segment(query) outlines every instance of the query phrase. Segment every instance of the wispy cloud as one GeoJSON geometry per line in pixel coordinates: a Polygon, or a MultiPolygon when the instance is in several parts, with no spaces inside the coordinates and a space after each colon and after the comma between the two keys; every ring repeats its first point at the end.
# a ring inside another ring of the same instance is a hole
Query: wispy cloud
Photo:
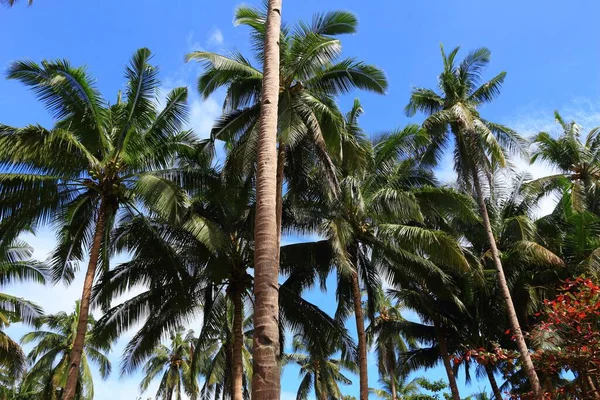
{"type": "Polygon", "coordinates": [[[224,42],[224,38],[223,34],[221,30],[215,27],[209,37],[208,42],[207,42],[209,46],[212,45],[221,46],[224,42]]]}

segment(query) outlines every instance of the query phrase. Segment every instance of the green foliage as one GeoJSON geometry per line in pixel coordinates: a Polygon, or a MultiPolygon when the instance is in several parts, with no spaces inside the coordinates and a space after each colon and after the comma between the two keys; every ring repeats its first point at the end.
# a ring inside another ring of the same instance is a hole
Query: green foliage
{"type": "MultiPolygon", "coordinates": [[[[25,356],[19,344],[12,340],[3,330],[13,323],[22,322],[29,325],[37,324],[42,315],[42,308],[27,300],[4,293],[0,293],[0,367],[7,381],[17,381],[25,370],[26,364],[25,356]]],[[[8,243],[0,240],[0,285],[5,285],[17,282],[30,281],[45,283],[47,278],[45,265],[31,259],[33,249],[25,243],[18,240],[8,243]]]]}
{"type": "MultiPolygon", "coordinates": [[[[283,245],[280,250],[279,320],[283,349],[287,334],[293,334],[292,353],[281,355],[281,367],[293,363],[301,368],[297,398],[354,399],[341,393],[341,385],[352,383],[347,372],[358,373],[356,345],[343,324],[353,312],[370,322],[366,334],[376,356],[381,385],[370,393],[380,398],[414,400],[450,399],[447,383],[412,376],[445,360],[450,375],[469,382],[474,374],[494,382],[500,371],[511,370],[501,390],[521,395],[529,390],[521,366],[505,356],[516,352],[492,258],[489,241],[473,200],[474,184],[481,180],[482,196],[516,311],[535,360],[550,353],[552,372],[537,366],[545,385],[564,388],[589,385],[581,377],[592,374],[580,361],[582,351],[595,369],[597,357],[587,354],[597,318],[589,312],[583,328],[574,317],[556,324],[571,327],[567,333],[541,332],[548,323],[538,321],[571,301],[550,302],[563,280],[583,273],[595,280],[600,277],[600,128],[594,128],[583,138],[580,126],[555,113],[560,135],[541,132],[531,139],[533,160],[550,163],[559,173],[534,180],[524,174],[505,175],[511,153],[526,153],[524,140],[509,127],[483,119],[480,108],[498,97],[507,73],[501,72],[485,82],[483,73],[490,61],[490,50],[480,47],[458,60],[459,49],[441,50],[443,65],[436,89],[415,88],[405,109],[407,115],[426,114],[422,125],[411,124],[375,138],[362,130],[359,120],[364,111],[358,98],[344,115],[336,99],[359,89],[383,95],[389,86],[382,70],[357,59],[343,57],[340,35],[356,33],[358,21],[353,13],[338,11],[314,15],[313,20],[283,27],[279,43],[281,56],[278,141],[283,233],[316,235],[318,240],[283,245]],[[305,292],[317,285],[326,292],[329,277],[336,279],[336,312],[331,316],[303,297],[305,292]],[[448,145],[452,145],[458,185],[441,187],[432,170],[448,145]],[[553,213],[538,218],[539,201],[550,194],[559,198],[553,213]],[[562,372],[573,371],[576,380],[565,382],[562,372]],[[418,322],[406,317],[406,309],[419,316],[418,322]]],[[[124,376],[142,368],[141,392],[160,379],[156,398],[231,398],[236,314],[242,318],[243,397],[249,398],[252,371],[254,226],[256,153],[263,73],[258,67],[264,59],[265,12],[241,5],[236,11],[234,23],[249,28],[253,53],[250,59],[237,52],[225,55],[197,50],[186,57],[203,65],[197,88],[205,98],[224,88],[223,115],[215,122],[210,139],[199,141],[183,128],[188,116],[186,87],[169,91],[162,107],[158,106],[159,73],[147,48],[136,51],[125,70],[126,86],[113,105],[102,97],[88,71],[65,60],[12,62],[6,76],[28,86],[54,118],[51,128],[33,124],[18,128],[0,124],[0,286],[26,280],[70,283],[89,250],[101,210],[106,219],[92,304],[104,312],[99,322],[90,317],[77,389],[77,399],[93,399],[92,362],[104,379],[112,368],[105,354],[126,331],[137,328],[122,356],[121,371],[124,376]],[[31,260],[32,249],[18,239],[20,234],[48,225],[56,229],[58,244],[47,265],[31,260]],[[182,327],[201,312],[203,318],[198,336],[182,327]],[[217,166],[214,143],[217,139],[225,142],[226,160],[217,166]],[[110,257],[128,251],[131,260],[110,268],[110,257]],[[118,304],[113,301],[137,287],[142,290],[118,304]]],[[[78,313],[43,316],[38,305],[0,292],[0,398],[59,399],[65,384],[78,313]],[[16,321],[37,327],[21,341],[34,347],[27,356],[3,330],[16,321]]],[[[580,303],[565,311],[578,317],[580,303]]],[[[486,392],[468,398],[484,400],[486,392]]]]}
{"type": "MultiPolygon", "coordinates": [[[[59,399],[67,379],[70,353],[76,332],[77,322],[79,315],[79,302],[77,302],[74,311],[70,314],[63,312],[45,316],[40,319],[40,326],[47,328],[43,330],[36,330],[25,335],[21,340],[21,344],[35,344],[27,356],[28,363],[30,367],[20,385],[20,392],[35,394],[35,399],[48,400],[59,399]]],[[[77,399],[85,400],[94,398],[94,388],[91,369],[92,362],[97,368],[102,379],[107,379],[111,371],[111,364],[106,354],[110,349],[110,344],[92,332],[96,322],[91,315],[88,319],[88,325],[90,329],[86,334],[77,386],[77,399]]]]}

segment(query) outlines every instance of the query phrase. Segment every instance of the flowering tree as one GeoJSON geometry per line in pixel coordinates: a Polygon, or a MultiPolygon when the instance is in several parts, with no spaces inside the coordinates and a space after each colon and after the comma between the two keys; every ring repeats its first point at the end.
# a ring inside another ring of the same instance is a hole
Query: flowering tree
{"type": "MultiPolygon", "coordinates": [[[[541,311],[535,314],[539,321],[533,328],[529,336],[530,342],[536,350],[531,354],[537,371],[543,379],[545,398],[550,399],[600,399],[600,286],[591,279],[583,277],[567,279],[554,300],[545,300],[541,311]],[[576,378],[565,384],[560,379],[561,374],[570,372],[576,378]]],[[[492,350],[482,348],[465,350],[461,355],[454,358],[455,365],[473,360],[483,366],[490,365],[500,367],[507,378],[519,370],[518,352],[495,346],[492,350]]],[[[532,393],[513,393],[511,397],[526,400],[532,393]]],[[[512,334],[508,330],[506,334],[512,334]]]]}

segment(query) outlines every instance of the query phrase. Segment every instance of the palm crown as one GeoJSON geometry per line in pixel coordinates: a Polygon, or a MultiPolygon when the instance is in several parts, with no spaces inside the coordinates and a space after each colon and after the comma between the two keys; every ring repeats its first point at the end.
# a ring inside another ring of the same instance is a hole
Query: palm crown
{"type": "Polygon", "coordinates": [[[405,111],[410,117],[419,111],[428,115],[423,125],[432,136],[432,143],[425,155],[425,161],[436,162],[449,139],[450,132],[455,138],[454,153],[454,167],[462,184],[469,184],[473,173],[485,173],[489,175],[494,166],[506,166],[506,150],[522,149],[522,141],[515,132],[503,125],[487,121],[480,116],[478,109],[481,105],[492,101],[500,92],[506,73],[502,72],[483,84],[480,83],[483,70],[490,63],[490,50],[482,48],[472,51],[459,63],[455,60],[460,48],[456,47],[447,55],[442,46],[443,70],[438,79],[439,92],[424,88],[415,88],[405,111]]]}
{"type": "Polygon", "coordinates": [[[569,202],[573,209],[579,211],[588,210],[600,216],[600,203],[598,202],[600,187],[600,128],[595,128],[589,131],[584,141],[581,140],[581,127],[574,121],[566,122],[556,110],[555,119],[563,131],[558,138],[553,138],[548,132],[541,132],[533,138],[533,144],[536,146],[531,158],[532,163],[539,159],[547,162],[559,170],[559,174],[537,179],[531,184],[544,194],[560,188],[567,191],[569,202]]]}
{"type": "Polygon", "coordinates": [[[151,55],[148,49],[141,49],[136,52],[126,73],[129,83],[123,100],[120,95],[113,106],[103,100],[84,68],[74,68],[68,61],[45,61],[40,65],[27,61],[12,63],[7,77],[19,80],[31,88],[58,120],[51,130],[33,124],[20,129],[0,125],[0,160],[10,166],[0,174],[0,192],[4,199],[1,209],[3,235],[13,236],[25,227],[51,221],[60,228],[59,244],[52,258],[53,278],[71,280],[73,276],[73,261],[81,260],[90,243],[95,220],[102,203],[107,215],[107,227],[111,227],[114,215],[119,207],[124,206],[134,213],[138,202],[153,199],[145,204],[151,210],[167,211],[173,204],[173,185],[154,171],[168,165],[176,151],[181,149],[192,139],[189,132],[180,132],[180,128],[187,115],[187,90],[183,88],[174,89],[167,97],[165,108],[159,112],[154,97],[158,88],[157,69],[148,64],[151,55]]]}
{"type": "Polygon", "coordinates": [[[334,398],[338,399],[342,397],[339,384],[352,384],[351,380],[344,375],[343,370],[345,369],[351,372],[357,372],[357,366],[353,361],[343,358],[335,358],[334,356],[337,351],[335,344],[327,340],[312,341],[305,338],[300,335],[295,335],[292,345],[293,353],[286,355],[286,363],[295,362],[300,368],[300,374],[301,378],[296,398],[299,400],[308,398],[311,389],[314,389],[315,397],[320,400],[334,398]]]}
{"type": "MultiPolygon", "coordinates": [[[[41,319],[42,324],[46,326],[49,330],[36,330],[25,335],[21,340],[22,344],[36,343],[27,356],[31,367],[27,373],[23,385],[27,392],[37,392],[40,399],[49,400],[59,399],[64,390],[70,362],[70,352],[76,333],[77,322],[79,318],[80,308],[78,301],[72,314],[63,312],[46,316],[41,319]]],[[[90,362],[96,364],[103,379],[107,378],[111,371],[111,364],[105,353],[110,350],[110,344],[88,331],[86,336],[81,364],[77,381],[77,399],[85,400],[94,398],[94,388],[90,362]]],[[[90,316],[87,322],[91,329],[95,324],[95,320],[90,316]]]]}
{"type": "Polygon", "coordinates": [[[191,369],[191,360],[193,352],[193,343],[195,339],[192,330],[188,331],[184,337],[184,328],[180,327],[171,333],[170,340],[170,348],[163,344],[157,346],[143,368],[144,377],[140,385],[140,389],[142,393],[147,390],[151,382],[162,373],[159,386],[155,397],[170,400],[175,396],[179,400],[183,393],[194,393],[193,387],[195,386],[193,382],[196,378],[191,369]]]}
{"type": "MultiPolygon", "coordinates": [[[[279,112],[278,125],[280,146],[293,148],[308,138],[317,153],[317,157],[330,172],[333,167],[329,153],[339,155],[343,122],[343,117],[336,104],[335,97],[356,88],[381,93],[387,89],[387,82],[382,71],[372,66],[350,58],[340,59],[341,43],[337,36],[356,32],[357,18],[349,12],[331,12],[314,16],[312,24],[299,23],[293,27],[283,27],[279,44],[281,61],[279,112]]],[[[227,91],[224,107],[224,115],[213,128],[213,136],[227,141],[237,139],[231,158],[236,158],[246,165],[254,163],[257,137],[257,127],[260,105],[259,101],[263,76],[262,72],[254,67],[248,59],[238,53],[227,56],[205,52],[195,52],[188,55],[188,59],[200,60],[204,65],[205,71],[198,80],[198,89],[203,96],[209,96],[221,87],[226,87],[227,91]]],[[[236,10],[235,24],[249,26],[252,30],[251,36],[256,59],[262,61],[265,13],[253,8],[241,7],[236,10]]]]}

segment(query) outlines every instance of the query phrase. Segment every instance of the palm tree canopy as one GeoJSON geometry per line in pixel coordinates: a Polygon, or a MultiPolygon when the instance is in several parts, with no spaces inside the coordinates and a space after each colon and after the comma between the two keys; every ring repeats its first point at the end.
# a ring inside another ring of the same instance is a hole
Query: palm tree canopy
{"type": "MultiPolygon", "coordinates": [[[[40,318],[43,314],[41,307],[24,299],[0,292],[0,366],[6,369],[7,375],[15,380],[24,371],[26,364],[25,356],[18,343],[12,340],[3,330],[8,327],[11,323],[20,322],[31,325],[38,323],[40,318]]],[[[10,243],[0,242],[0,286],[17,282],[32,281],[45,284],[47,276],[46,265],[31,259],[33,249],[23,241],[15,240],[10,243]]]]}
{"type": "MultiPolygon", "coordinates": [[[[278,141],[291,151],[298,146],[306,146],[308,141],[314,150],[314,158],[329,171],[330,179],[334,179],[331,157],[341,157],[341,138],[344,120],[335,100],[337,96],[355,89],[384,93],[387,89],[387,81],[382,71],[374,66],[349,58],[340,59],[341,43],[337,36],[356,32],[357,20],[352,13],[338,11],[314,16],[312,23],[299,22],[292,27],[283,27],[279,44],[281,63],[281,70],[278,127],[278,141]]],[[[247,171],[252,169],[256,159],[257,127],[260,105],[258,101],[262,85],[262,72],[253,66],[248,58],[236,52],[229,56],[200,51],[188,54],[187,59],[200,61],[205,69],[198,82],[198,90],[206,98],[223,86],[226,90],[223,117],[217,121],[212,132],[212,136],[231,143],[232,150],[228,161],[247,171]]],[[[265,11],[242,6],[236,10],[235,23],[250,27],[255,59],[262,63],[265,16],[265,11]]]]}
{"type": "Polygon", "coordinates": [[[438,91],[424,88],[413,89],[409,103],[404,110],[409,117],[420,111],[428,116],[422,126],[431,134],[431,143],[422,160],[433,163],[439,162],[443,150],[450,140],[450,132],[454,138],[454,166],[460,182],[469,187],[473,172],[489,174],[495,166],[506,167],[508,152],[513,151],[524,153],[524,143],[517,133],[506,126],[488,121],[481,117],[478,110],[480,106],[493,100],[499,95],[506,73],[502,72],[488,81],[481,83],[483,71],[490,61],[491,52],[485,48],[480,48],[470,52],[460,63],[456,60],[460,47],[455,48],[448,55],[442,46],[443,71],[438,78],[438,91]]]}
{"type": "Polygon", "coordinates": [[[146,391],[153,380],[160,376],[160,383],[156,394],[156,398],[171,400],[175,394],[177,399],[181,398],[183,392],[191,396],[195,395],[195,385],[193,382],[196,378],[191,369],[191,359],[193,352],[194,334],[191,330],[186,333],[183,327],[179,327],[171,333],[170,342],[170,347],[163,344],[156,347],[143,368],[144,377],[140,384],[140,390],[142,393],[146,391]]]}
{"type": "Polygon", "coordinates": [[[546,195],[557,190],[567,191],[570,205],[576,211],[587,210],[596,214],[600,215],[600,156],[600,127],[592,128],[583,141],[581,137],[581,127],[574,121],[565,121],[559,113],[555,111],[555,120],[562,130],[558,138],[555,138],[547,132],[541,132],[532,139],[534,149],[531,159],[532,163],[538,160],[546,162],[556,169],[560,173],[530,181],[530,186],[541,195],[546,195]]]}
{"type": "MultiPolygon", "coordinates": [[[[4,240],[10,240],[27,228],[35,228],[42,224],[51,223],[58,228],[58,245],[51,257],[52,279],[71,282],[78,263],[85,255],[93,236],[94,222],[101,202],[108,209],[107,232],[114,223],[117,210],[122,206],[136,214],[141,202],[147,210],[176,219],[181,190],[165,178],[165,170],[171,163],[176,152],[186,153],[193,141],[192,133],[180,130],[187,117],[187,88],[176,88],[167,95],[164,109],[158,110],[156,96],[159,86],[158,69],[150,64],[151,52],[147,49],[140,49],[134,55],[125,73],[128,83],[124,94],[119,96],[113,105],[103,99],[85,68],[72,66],[67,60],[44,61],[40,64],[29,61],[16,61],[9,67],[7,77],[20,81],[30,88],[57,120],[51,130],[34,124],[19,129],[0,124],[0,163],[5,166],[0,174],[0,195],[4,199],[0,208],[0,233],[4,240]]],[[[108,268],[108,256],[105,248],[100,257],[104,269],[108,268]]]]}
{"type": "MultiPolygon", "coordinates": [[[[63,388],[66,382],[69,364],[69,355],[76,332],[79,310],[79,302],[77,302],[74,311],[70,314],[63,312],[42,317],[40,326],[45,326],[47,330],[36,330],[23,336],[21,340],[21,344],[35,344],[27,356],[30,367],[25,377],[22,386],[30,390],[36,391],[41,399],[53,400],[57,392],[63,388]]],[[[77,398],[82,400],[93,399],[94,395],[94,388],[91,369],[91,363],[97,365],[101,378],[106,379],[111,371],[111,364],[106,354],[110,351],[111,345],[93,333],[93,328],[96,322],[90,315],[88,322],[90,328],[86,335],[77,387],[77,398]]]]}

